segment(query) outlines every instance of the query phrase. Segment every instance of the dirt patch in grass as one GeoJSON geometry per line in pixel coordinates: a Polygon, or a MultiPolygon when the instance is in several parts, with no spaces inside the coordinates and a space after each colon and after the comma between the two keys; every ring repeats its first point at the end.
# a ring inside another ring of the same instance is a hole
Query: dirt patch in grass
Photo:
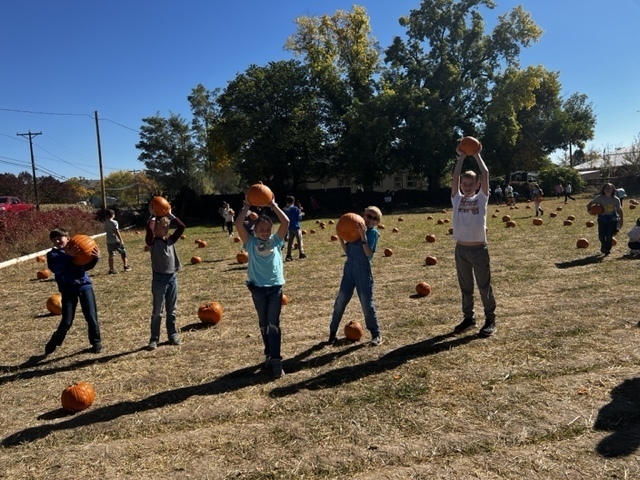
{"type": "MultiPolygon", "coordinates": [[[[89,354],[85,323],[80,312],[64,344],[53,355],[43,358],[44,346],[60,319],[46,314],[45,301],[56,289],[55,282],[35,280],[40,264],[27,262],[3,269],[0,281],[3,305],[0,315],[0,394],[4,408],[0,414],[0,471],[7,479],[73,478],[84,475],[101,478],[384,479],[481,478],[640,478],[640,359],[637,308],[640,298],[637,276],[640,261],[625,256],[628,221],[611,256],[598,257],[597,229],[586,227],[585,198],[568,204],[547,200],[543,226],[532,225],[533,209],[499,207],[498,219],[488,218],[493,284],[498,305],[497,334],[484,340],[472,333],[453,337],[452,328],[462,318],[449,224],[437,225],[438,218],[452,218],[439,207],[387,216],[378,251],[374,259],[375,297],[385,342],[379,347],[368,346],[369,333],[358,343],[324,344],[344,261],[339,244],[330,240],[332,229],[320,230],[312,220],[302,224],[318,233],[304,235],[306,259],[285,263],[285,292],[290,299],[282,313],[284,367],[288,375],[276,381],[260,370],[263,358],[255,311],[244,281],[247,269],[234,259],[241,246],[217,227],[190,228],[177,248],[185,266],[179,275],[178,316],[183,344],[177,348],[163,343],[156,351],[146,352],[151,306],[149,258],[143,250],[143,233],[124,232],[133,271],[109,276],[106,258],[92,271],[105,349],[100,355],[89,354]],[[69,382],[87,380],[96,388],[96,402],[87,410],[71,416],[60,410],[60,393],[69,382]],[[200,303],[215,300],[224,306],[223,320],[213,328],[202,325],[195,314],[200,303]],[[425,298],[414,294],[418,281],[430,283],[433,292],[425,298]],[[592,243],[587,250],[576,249],[575,241],[584,236],[592,243]],[[518,225],[507,229],[500,217],[508,212],[518,225]],[[437,256],[436,266],[425,266],[426,255],[437,256]],[[573,226],[562,225],[569,214],[577,216],[573,226]],[[208,241],[207,248],[196,248],[195,238],[208,241]],[[194,254],[203,258],[202,264],[188,264],[194,254]],[[547,216],[558,206],[564,207],[555,219],[547,216]],[[424,240],[428,233],[437,235],[434,244],[424,240]],[[381,255],[387,246],[394,251],[391,257],[381,255]]],[[[342,320],[363,319],[356,295],[342,320]]],[[[483,321],[480,303],[477,320],[483,321]]]]}

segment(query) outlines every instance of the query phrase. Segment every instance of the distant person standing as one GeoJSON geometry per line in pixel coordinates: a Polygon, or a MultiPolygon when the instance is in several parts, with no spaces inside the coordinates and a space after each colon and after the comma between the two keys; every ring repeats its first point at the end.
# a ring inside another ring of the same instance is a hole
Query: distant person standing
{"type": "Polygon", "coordinates": [[[501,205],[502,203],[503,191],[500,185],[499,183],[495,188],[494,193],[496,200],[496,205],[501,205]]]}
{"type": "Polygon", "coordinates": [[[220,215],[222,223],[222,231],[224,232],[226,229],[226,211],[229,207],[227,202],[222,202],[221,206],[218,210],[218,214],[220,215]]]}
{"type": "Polygon", "coordinates": [[[610,183],[605,183],[602,188],[600,194],[593,198],[587,205],[587,211],[591,213],[592,206],[597,204],[602,207],[602,211],[598,216],[598,233],[601,246],[601,253],[606,256],[610,254],[615,233],[621,229],[623,222],[623,212],[619,198],[615,196],[615,187],[610,183]]]}
{"type": "Polygon", "coordinates": [[[541,203],[543,198],[543,192],[539,185],[536,182],[532,190],[532,195],[534,203],[535,211],[535,215],[537,216],[539,215],[541,216],[545,213],[541,207],[541,203]]]}
{"type": "Polygon", "coordinates": [[[624,188],[617,188],[615,192],[615,194],[620,200],[621,206],[621,208],[623,204],[623,200],[628,197],[624,188]]]}
{"type": "Polygon", "coordinates": [[[295,198],[292,196],[287,196],[285,209],[283,209],[289,219],[289,224],[287,234],[287,252],[285,261],[293,261],[292,252],[293,241],[297,239],[299,252],[299,258],[302,259],[306,258],[306,254],[304,252],[303,240],[300,223],[302,219],[303,213],[295,204],[295,198]]]}
{"type": "Polygon", "coordinates": [[[564,188],[565,202],[564,201],[565,204],[568,203],[568,199],[571,199],[575,201],[575,198],[571,196],[572,190],[572,186],[570,182],[567,182],[564,188]]]}
{"type": "Polygon", "coordinates": [[[507,206],[511,206],[515,205],[515,198],[513,188],[510,184],[506,184],[505,188],[504,189],[504,195],[506,199],[506,204],[507,206]]]}
{"type": "Polygon", "coordinates": [[[563,183],[559,183],[553,188],[555,189],[555,193],[558,200],[564,193],[564,188],[562,184],[563,183]]]}
{"type": "Polygon", "coordinates": [[[127,254],[121,234],[118,223],[115,219],[115,211],[112,209],[108,209],[106,215],[106,219],[104,224],[104,228],[106,233],[106,241],[108,253],[109,274],[116,274],[117,272],[114,266],[114,258],[117,253],[120,254],[123,264],[124,272],[132,270],[128,263],[127,254]]]}

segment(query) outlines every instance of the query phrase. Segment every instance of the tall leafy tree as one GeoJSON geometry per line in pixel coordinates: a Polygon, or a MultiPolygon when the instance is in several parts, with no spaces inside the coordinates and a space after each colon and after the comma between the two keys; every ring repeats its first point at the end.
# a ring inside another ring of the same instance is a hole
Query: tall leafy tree
{"type": "Polygon", "coordinates": [[[385,60],[389,67],[384,77],[404,99],[401,120],[397,128],[398,152],[406,163],[416,172],[423,172],[429,179],[431,187],[437,187],[453,156],[453,149],[461,135],[477,134],[482,127],[481,119],[490,97],[491,86],[503,69],[518,67],[520,50],[540,38],[541,30],[520,6],[499,17],[492,32],[485,34],[485,25],[479,7],[496,8],[493,0],[423,0],[419,8],[399,20],[407,29],[407,39],[396,37],[386,52],[385,60]]]}
{"type": "Polygon", "coordinates": [[[184,118],[179,115],[171,113],[168,119],[158,115],[142,119],[144,123],[140,130],[140,141],[135,145],[141,152],[138,159],[145,164],[147,174],[160,185],[168,195],[174,195],[184,186],[198,187],[201,182],[198,168],[197,149],[191,137],[189,126],[184,118]]]}
{"type": "Polygon", "coordinates": [[[572,167],[574,164],[573,146],[577,146],[580,150],[584,148],[586,141],[593,139],[595,131],[596,119],[591,101],[590,103],[586,94],[574,93],[564,101],[562,106],[563,114],[562,123],[561,127],[563,136],[563,147],[569,150],[569,157],[572,167]]]}
{"type": "Polygon", "coordinates": [[[250,183],[259,180],[277,187],[297,189],[300,183],[315,180],[321,176],[325,157],[326,135],[323,129],[315,90],[309,82],[306,70],[297,61],[270,62],[265,68],[253,65],[230,82],[218,99],[220,107],[220,120],[214,130],[214,135],[218,140],[218,145],[234,156],[237,171],[250,183]]]}

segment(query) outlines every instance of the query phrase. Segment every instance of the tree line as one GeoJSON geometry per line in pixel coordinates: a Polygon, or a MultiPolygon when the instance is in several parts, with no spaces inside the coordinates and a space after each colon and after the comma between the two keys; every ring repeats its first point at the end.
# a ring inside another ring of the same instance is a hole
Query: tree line
{"type": "Polygon", "coordinates": [[[427,180],[430,189],[438,189],[448,181],[457,141],[466,134],[482,139],[484,156],[493,174],[507,178],[515,170],[539,171],[553,167],[549,155],[557,149],[569,150],[570,159],[582,152],[585,142],[593,138],[596,120],[591,103],[583,92],[563,97],[559,72],[548,71],[543,65],[520,67],[520,52],[539,40],[543,32],[521,5],[498,17],[489,32],[480,10],[490,12],[496,7],[494,0],[424,0],[399,21],[406,31],[383,49],[374,38],[365,8],[358,6],[329,15],[296,18],[297,30],[284,45],[295,59],[272,61],[265,65],[251,65],[222,88],[209,89],[199,83],[189,94],[191,121],[171,111],[168,117],[158,114],[143,119],[137,146],[148,177],[171,196],[187,185],[197,193],[234,193],[259,180],[281,189],[297,190],[301,185],[329,178],[344,178],[370,189],[385,176],[404,170],[427,180]]]}

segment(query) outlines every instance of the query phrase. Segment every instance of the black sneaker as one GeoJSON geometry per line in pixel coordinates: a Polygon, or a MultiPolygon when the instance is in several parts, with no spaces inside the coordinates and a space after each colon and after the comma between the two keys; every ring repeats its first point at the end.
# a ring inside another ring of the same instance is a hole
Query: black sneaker
{"type": "Polygon", "coordinates": [[[57,347],[56,343],[52,341],[50,341],[46,344],[45,349],[45,354],[48,355],[54,353],[57,347]]]}
{"type": "Polygon", "coordinates": [[[90,350],[92,352],[90,353],[98,354],[102,352],[103,348],[102,344],[101,343],[97,343],[92,346],[90,350]]]}
{"type": "Polygon", "coordinates": [[[303,259],[307,258],[307,255],[304,253],[300,253],[299,258],[299,259],[303,259]]]}
{"type": "Polygon", "coordinates": [[[479,336],[482,337],[486,338],[491,336],[495,334],[496,329],[495,322],[494,320],[487,320],[479,332],[479,336]]]}
{"type": "Polygon", "coordinates": [[[280,378],[284,376],[285,374],[282,364],[280,361],[273,361],[272,366],[273,377],[276,378],[280,378]]]}
{"type": "Polygon", "coordinates": [[[337,337],[336,333],[332,332],[331,332],[328,339],[327,343],[332,345],[336,343],[337,341],[337,337]]]}
{"type": "Polygon", "coordinates": [[[454,328],[454,333],[457,334],[461,334],[466,332],[476,327],[476,323],[475,319],[471,318],[464,318],[463,321],[454,328]]]}
{"type": "Polygon", "coordinates": [[[113,270],[109,270],[109,275],[114,275],[118,273],[117,271],[113,270]]]}

